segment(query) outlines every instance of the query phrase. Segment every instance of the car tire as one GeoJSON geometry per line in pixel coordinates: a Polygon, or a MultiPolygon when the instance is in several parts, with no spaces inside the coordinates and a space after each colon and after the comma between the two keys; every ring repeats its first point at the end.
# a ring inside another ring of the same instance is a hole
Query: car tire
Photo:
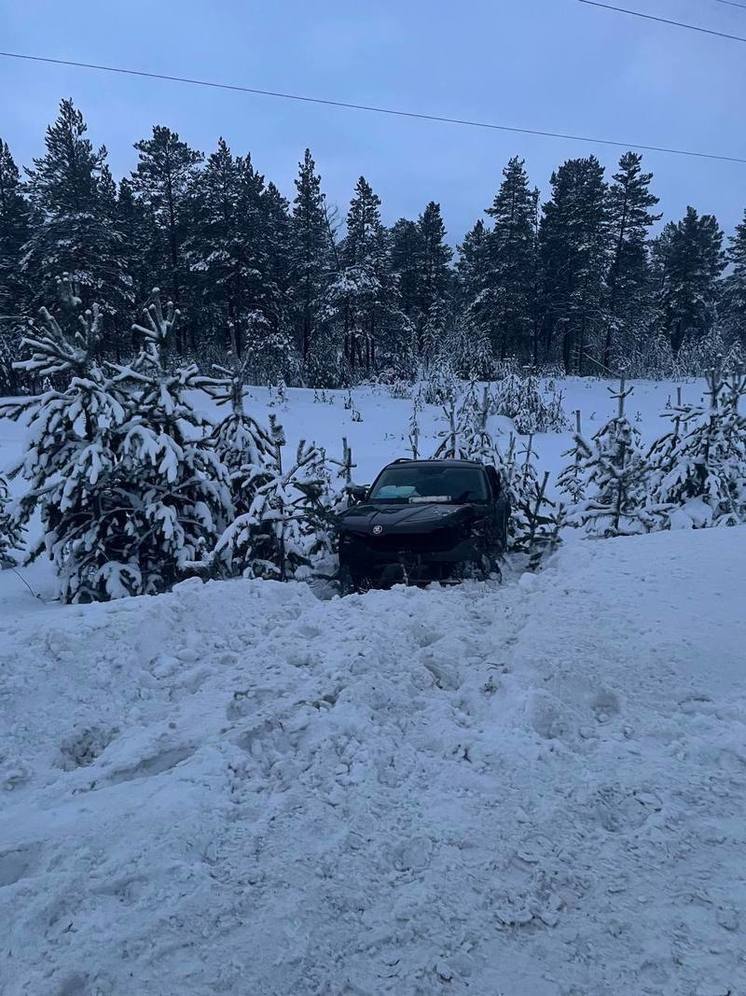
{"type": "Polygon", "coordinates": [[[350,594],[363,593],[370,589],[370,582],[366,577],[356,574],[346,565],[341,565],[337,576],[340,594],[343,597],[350,594]]]}

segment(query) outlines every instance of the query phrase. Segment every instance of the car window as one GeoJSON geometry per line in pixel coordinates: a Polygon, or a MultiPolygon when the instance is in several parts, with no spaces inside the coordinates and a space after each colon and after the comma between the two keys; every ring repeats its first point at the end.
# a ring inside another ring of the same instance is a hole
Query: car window
{"type": "Polygon", "coordinates": [[[371,500],[408,502],[427,498],[434,500],[455,502],[484,501],[488,499],[488,494],[485,474],[479,468],[469,467],[447,466],[436,464],[431,466],[404,464],[387,468],[383,471],[374,485],[371,495],[371,500]]]}

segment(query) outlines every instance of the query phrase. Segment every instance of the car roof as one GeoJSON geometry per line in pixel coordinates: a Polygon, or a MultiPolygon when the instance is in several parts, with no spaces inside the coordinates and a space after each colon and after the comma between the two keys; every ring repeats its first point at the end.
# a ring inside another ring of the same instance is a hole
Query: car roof
{"type": "Polygon", "coordinates": [[[385,469],[389,467],[407,464],[413,466],[430,466],[437,464],[445,466],[460,467],[479,468],[484,469],[484,464],[476,460],[454,459],[414,459],[400,458],[388,464],[385,469]]]}

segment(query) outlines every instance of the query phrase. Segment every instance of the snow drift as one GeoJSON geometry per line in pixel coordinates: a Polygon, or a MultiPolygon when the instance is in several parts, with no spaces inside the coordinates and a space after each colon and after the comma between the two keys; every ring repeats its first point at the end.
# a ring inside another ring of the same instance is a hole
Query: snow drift
{"type": "Polygon", "coordinates": [[[305,585],[262,582],[183,583],[169,595],[78,607],[38,607],[0,615],[0,924],[0,991],[7,996],[218,993],[285,994],[562,994],[675,993],[713,996],[746,992],[744,841],[746,794],[746,685],[743,669],[746,528],[569,544],[543,574],[500,587],[473,583],[449,590],[396,589],[321,603],[305,585]]]}

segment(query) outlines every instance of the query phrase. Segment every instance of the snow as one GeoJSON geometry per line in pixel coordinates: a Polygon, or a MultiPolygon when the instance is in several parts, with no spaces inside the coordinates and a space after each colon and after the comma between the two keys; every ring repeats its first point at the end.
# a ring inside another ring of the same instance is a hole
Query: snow
{"type": "MultiPolygon", "coordinates": [[[[721,996],[746,992],[744,826],[746,806],[745,527],[568,543],[541,574],[510,583],[395,590],[321,602],[307,585],[249,581],[180,584],[170,595],[67,608],[35,601],[9,571],[0,598],[0,924],[0,991],[6,996],[122,994],[493,994],[539,996],[666,994],[721,996]]],[[[41,566],[26,575],[43,588],[41,566]]]]}
{"type": "MultiPolygon", "coordinates": [[[[746,805],[746,616],[746,528],[668,532],[600,542],[572,536],[543,572],[453,588],[403,589],[323,600],[309,585],[248,581],[180,584],[170,595],[64,608],[51,600],[55,582],[48,561],[0,574],[0,961],[1,996],[184,996],[208,993],[428,996],[432,993],[526,996],[616,996],[620,993],[707,996],[746,995],[744,828],[746,805]]],[[[246,409],[264,425],[273,413],[284,426],[291,453],[302,438],[339,458],[344,436],[352,446],[355,481],[368,484],[385,463],[407,453],[412,401],[376,387],[343,392],[288,389],[286,402],[265,389],[251,388],[246,409]]],[[[677,396],[674,383],[637,382],[626,411],[647,444],[667,428],[659,413],[677,396]]],[[[567,414],[580,407],[588,438],[616,411],[605,381],[562,379],[567,414]]],[[[538,468],[556,478],[572,440],[570,432],[537,435],[538,468]]],[[[22,455],[23,426],[0,420],[0,472],[22,455]]],[[[440,408],[426,405],[419,414],[421,452],[437,448],[440,408]]],[[[494,417],[487,428],[505,443],[512,423],[494,417]]],[[[205,394],[194,395],[201,414],[224,415],[205,394]]],[[[704,383],[685,384],[684,401],[700,402],[704,383]]]]}

